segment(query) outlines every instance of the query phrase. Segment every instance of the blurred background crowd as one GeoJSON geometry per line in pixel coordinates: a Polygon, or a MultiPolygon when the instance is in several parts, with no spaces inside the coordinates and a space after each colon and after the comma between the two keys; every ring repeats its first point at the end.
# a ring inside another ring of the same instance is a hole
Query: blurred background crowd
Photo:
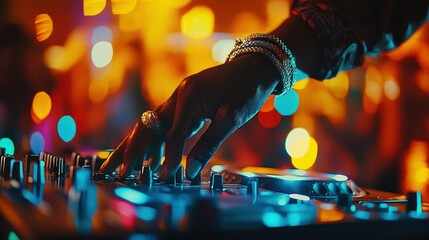
{"type": "MultiPolygon", "coordinates": [[[[19,158],[25,154],[46,151],[57,153],[115,147],[144,111],[154,108],[166,100],[184,77],[223,62],[234,44],[234,39],[258,32],[269,32],[289,16],[291,0],[229,1],[195,0],[17,0],[0,2],[0,145],[19,158]]],[[[214,157],[239,166],[257,166],[306,169],[314,171],[345,174],[363,186],[398,192],[421,189],[426,194],[429,174],[429,25],[424,25],[414,36],[396,50],[376,56],[368,56],[362,68],[340,73],[336,78],[324,82],[306,78],[298,82],[290,93],[280,97],[270,97],[257,116],[228,139],[214,157]]],[[[196,140],[198,135],[189,141],[188,150],[196,140]]]]}

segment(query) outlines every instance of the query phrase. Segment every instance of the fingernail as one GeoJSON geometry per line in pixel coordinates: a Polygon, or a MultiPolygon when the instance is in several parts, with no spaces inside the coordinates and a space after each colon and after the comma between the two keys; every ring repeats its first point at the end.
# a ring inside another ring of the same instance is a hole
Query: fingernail
{"type": "Polygon", "coordinates": [[[194,179],[197,173],[201,170],[202,166],[202,164],[198,161],[194,161],[187,166],[186,171],[186,175],[188,179],[194,179]]]}
{"type": "Polygon", "coordinates": [[[168,173],[168,168],[166,166],[162,165],[161,168],[160,173],[159,171],[159,176],[161,179],[165,179],[167,177],[168,173]]]}

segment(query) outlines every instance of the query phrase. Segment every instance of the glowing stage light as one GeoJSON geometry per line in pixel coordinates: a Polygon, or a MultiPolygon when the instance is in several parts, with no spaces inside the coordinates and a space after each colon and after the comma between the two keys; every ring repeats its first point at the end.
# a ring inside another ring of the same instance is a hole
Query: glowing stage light
{"type": "Polygon", "coordinates": [[[100,80],[92,80],[89,87],[89,97],[91,101],[95,103],[99,103],[101,102],[107,97],[109,88],[108,84],[104,81],[100,80]]]}
{"type": "Polygon", "coordinates": [[[53,29],[53,22],[51,18],[48,14],[40,14],[36,16],[35,21],[36,39],[40,42],[45,40],[49,38],[52,33],[53,29]]]}
{"type": "Polygon", "coordinates": [[[33,99],[32,108],[33,111],[37,118],[41,120],[45,119],[49,114],[51,110],[52,104],[51,98],[50,97],[46,92],[42,91],[37,93],[36,93],[33,99]]]}
{"type": "Polygon", "coordinates": [[[214,61],[221,63],[225,62],[226,59],[229,53],[230,53],[234,46],[235,42],[234,40],[226,39],[222,39],[224,40],[220,40],[213,45],[212,52],[212,56],[214,61]]]}
{"type": "Polygon", "coordinates": [[[303,128],[296,128],[291,131],[290,132],[287,137],[285,143],[285,147],[287,152],[290,156],[294,158],[298,158],[302,157],[307,153],[310,146],[310,136],[307,130],[303,128]]]}
{"type": "Polygon", "coordinates": [[[277,126],[280,122],[281,120],[281,116],[277,111],[273,109],[272,111],[266,112],[259,112],[258,115],[258,119],[261,125],[266,128],[273,128],[277,126]]]}
{"type": "Polygon", "coordinates": [[[57,125],[57,130],[60,137],[64,142],[68,142],[72,140],[76,134],[76,124],[74,120],[71,116],[67,115],[62,117],[61,117],[57,125]]]}
{"type": "Polygon", "coordinates": [[[5,148],[5,153],[8,155],[14,155],[15,151],[15,146],[13,142],[10,138],[5,137],[0,139],[0,146],[1,148],[5,148]]]}
{"type": "Polygon", "coordinates": [[[122,15],[130,13],[133,9],[134,10],[137,4],[137,0],[111,0],[112,8],[112,13],[116,15],[122,15]]]}
{"type": "Polygon", "coordinates": [[[268,98],[264,104],[261,108],[260,111],[263,112],[268,112],[273,110],[274,108],[274,98],[275,96],[271,94],[268,98]]]}
{"type": "Polygon", "coordinates": [[[382,95],[382,86],[381,88],[382,82],[382,75],[380,71],[376,68],[372,66],[369,66],[365,74],[366,82],[364,91],[367,96],[371,99],[373,103],[378,104],[380,103],[382,95]]]}
{"type": "Polygon", "coordinates": [[[299,96],[295,90],[291,89],[290,91],[283,95],[279,95],[275,97],[274,102],[275,109],[283,116],[288,116],[293,114],[297,111],[299,104],[299,96]]]}
{"type": "Polygon", "coordinates": [[[292,163],[295,168],[304,170],[308,169],[312,167],[316,161],[318,152],[318,145],[314,138],[310,137],[310,143],[309,148],[306,154],[303,156],[299,158],[296,158],[292,157],[292,163]]]}
{"type": "Polygon", "coordinates": [[[304,78],[306,79],[298,80],[293,87],[293,89],[298,90],[304,89],[308,84],[310,81],[310,79],[308,78],[304,78]]]}
{"type": "Polygon", "coordinates": [[[31,149],[34,154],[40,154],[44,149],[44,139],[43,135],[39,132],[35,132],[31,134],[30,139],[30,147],[31,149]]]}
{"type": "Polygon", "coordinates": [[[210,8],[203,6],[196,6],[182,16],[181,21],[181,29],[183,34],[191,38],[197,39],[201,39],[205,38],[209,36],[213,33],[215,18],[214,14],[210,8]]]}
{"type": "Polygon", "coordinates": [[[327,86],[333,95],[338,98],[343,98],[347,96],[349,89],[349,78],[346,72],[341,72],[334,78],[329,80],[323,81],[323,84],[327,86]]]}
{"type": "Polygon", "coordinates": [[[111,61],[113,57],[113,48],[110,42],[104,41],[100,41],[95,44],[92,49],[91,54],[92,61],[94,65],[98,68],[102,68],[108,65],[111,61]]]}
{"type": "Polygon", "coordinates": [[[102,12],[106,5],[106,0],[83,0],[83,12],[84,16],[93,16],[97,15],[102,12]]]}
{"type": "Polygon", "coordinates": [[[397,82],[393,80],[389,80],[385,82],[384,87],[384,92],[387,98],[391,100],[396,100],[400,95],[400,88],[397,82]]]}

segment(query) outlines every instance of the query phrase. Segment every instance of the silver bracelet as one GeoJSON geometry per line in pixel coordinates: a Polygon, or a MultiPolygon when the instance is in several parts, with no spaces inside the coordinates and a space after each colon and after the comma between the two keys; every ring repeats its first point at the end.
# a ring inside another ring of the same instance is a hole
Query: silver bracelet
{"type": "Polygon", "coordinates": [[[295,77],[296,65],[295,60],[292,54],[285,44],[278,38],[272,35],[257,33],[249,36],[243,39],[237,39],[234,47],[225,61],[228,62],[239,56],[249,53],[256,53],[264,55],[268,58],[278,71],[281,77],[281,80],[272,93],[278,95],[284,94],[292,88],[296,81],[295,77]]]}

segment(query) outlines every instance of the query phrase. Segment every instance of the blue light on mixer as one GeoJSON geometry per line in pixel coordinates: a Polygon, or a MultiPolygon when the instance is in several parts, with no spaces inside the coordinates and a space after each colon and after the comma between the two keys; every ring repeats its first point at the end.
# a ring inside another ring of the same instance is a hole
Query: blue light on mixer
{"type": "Polygon", "coordinates": [[[278,213],[272,210],[269,210],[263,214],[262,219],[263,223],[268,227],[279,227],[283,225],[283,221],[282,216],[278,213]]]}
{"type": "Polygon", "coordinates": [[[30,137],[30,145],[31,151],[35,154],[40,154],[44,149],[44,140],[43,135],[39,132],[34,132],[30,137]]]}
{"type": "Polygon", "coordinates": [[[282,115],[284,116],[288,116],[293,114],[297,111],[299,104],[299,96],[297,92],[295,90],[291,89],[289,92],[283,95],[279,95],[275,97],[274,102],[275,109],[282,115]]]}
{"type": "Polygon", "coordinates": [[[57,128],[58,133],[60,137],[64,142],[68,142],[72,140],[76,134],[76,124],[74,120],[71,116],[67,115],[62,117],[61,117],[58,123],[57,128]]]}
{"type": "Polygon", "coordinates": [[[9,138],[5,137],[0,139],[0,147],[5,148],[6,151],[4,152],[8,155],[14,155],[15,149],[15,147],[13,141],[9,138]]]}
{"type": "Polygon", "coordinates": [[[136,208],[137,216],[141,219],[145,221],[151,221],[155,219],[157,211],[153,208],[145,206],[141,206],[136,208]]]}
{"type": "Polygon", "coordinates": [[[145,194],[131,188],[124,187],[120,187],[115,189],[115,194],[119,197],[130,202],[134,204],[144,204],[149,201],[149,197],[145,194]]]}

